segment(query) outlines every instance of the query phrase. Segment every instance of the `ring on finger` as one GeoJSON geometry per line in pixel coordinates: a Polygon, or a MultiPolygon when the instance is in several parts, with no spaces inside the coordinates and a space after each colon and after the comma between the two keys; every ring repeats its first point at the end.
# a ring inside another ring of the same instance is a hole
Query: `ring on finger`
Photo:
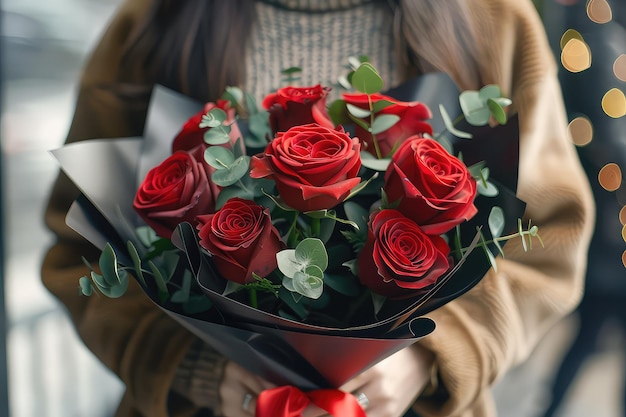
{"type": "Polygon", "coordinates": [[[356,394],[356,399],[360,406],[364,409],[366,409],[369,405],[369,400],[367,396],[364,392],[360,392],[357,396],[356,394]]]}
{"type": "Polygon", "coordinates": [[[252,394],[248,393],[246,393],[244,397],[241,405],[243,410],[247,412],[249,408],[252,400],[253,398],[252,394]]]}

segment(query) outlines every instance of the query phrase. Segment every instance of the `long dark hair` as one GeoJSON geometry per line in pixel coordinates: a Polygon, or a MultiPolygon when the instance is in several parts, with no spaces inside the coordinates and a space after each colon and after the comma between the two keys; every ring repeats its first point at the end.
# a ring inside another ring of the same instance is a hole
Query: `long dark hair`
{"type": "MultiPolygon", "coordinates": [[[[138,25],[127,41],[123,62],[128,67],[128,71],[141,71],[152,75],[157,82],[181,91],[186,94],[201,100],[214,100],[220,96],[227,85],[241,85],[246,74],[245,48],[255,17],[254,0],[154,0],[142,24],[138,25]]],[[[477,36],[476,25],[488,10],[483,0],[387,0],[395,14],[395,29],[396,45],[400,61],[406,68],[431,69],[448,72],[464,88],[476,87],[481,82],[479,63],[485,60],[481,55],[475,43],[489,41],[488,34],[491,28],[483,27],[479,30],[486,36],[477,36]]]]}
{"type": "Polygon", "coordinates": [[[254,19],[254,0],[154,0],[142,24],[137,27],[126,42],[123,63],[130,71],[141,71],[150,75],[155,81],[201,100],[215,100],[223,91],[226,86],[241,84],[245,73],[245,47],[254,19]]]}

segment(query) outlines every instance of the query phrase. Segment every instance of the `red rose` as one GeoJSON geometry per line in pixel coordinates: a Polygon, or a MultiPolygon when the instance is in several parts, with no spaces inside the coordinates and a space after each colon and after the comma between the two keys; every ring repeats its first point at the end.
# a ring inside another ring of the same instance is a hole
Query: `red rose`
{"type": "Polygon", "coordinates": [[[305,212],[332,208],[344,200],[355,186],[359,184],[360,179],[357,175],[361,165],[359,140],[348,136],[341,127],[332,129],[315,124],[309,124],[294,127],[285,132],[280,132],[274,140],[268,144],[263,154],[252,157],[250,175],[254,178],[271,177],[276,183],[280,195],[286,204],[297,210],[305,212]]]}
{"type": "Polygon", "coordinates": [[[476,183],[465,164],[449,153],[437,141],[427,138],[413,137],[406,141],[393,156],[392,161],[386,172],[384,189],[390,202],[399,201],[398,210],[418,224],[428,233],[439,234],[445,233],[460,223],[473,217],[477,211],[474,202],[476,194],[476,183]]]}
{"type": "MultiPolygon", "coordinates": [[[[403,142],[408,138],[414,135],[427,133],[432,136],[433,132],[432,127],[426,120],[432,118],[432,114],[429,108],[424,104],[420,102],[402,102],[381,94],[376,93],[371,95],[371,99],[373,103],[377,102],[381,100],[385,100],[394,103],[389,105],[377,113],[379,115],[384,114],[400,116],[400,120],[390,128],[380,133],[376,134],[376,138],[382,157],[386,157],[403,142]]],[[[345,102],[369,111],[370,107],[367,94],[359,93],[344,93],[342,96],[345,102]]],[[[377,157],[371,133],[357,124],[354,134],[368,145],[364,149],[377,157]]],[[[369,118],[365,122],[370,123],[369,118]]]]}
{"type": "Polygon", "coordinates": [[[276,253],[280,251],[283,247],[278,231],[273,227],[268,209],[258,205],[252,201],[234,197],[227,201],[220,210],[213,214],[198,216],[198,225],[200,245],[211,254],[216,268],[221,275],[226,279],[242,284],[254,281],[252,272],[264,278],[277,267],[276,253]]]}
{"type": "Polygon", "coordinates": [[[396,210],[386,209],[372,214],[369,225],[368,239],[358,258],[358,273],[361,283],[381,295],[394,298],[412,295],[415,290],[419,290],[436,283],[437,279],[449,269],[448,255],[450,250],[444,239],[437,235],[428,235],[419,226],[396,210]]]}
{"type": "Polygon", "coordinates": [[[184,124],[181,130],[174,139],[172,147],[172,152],[179,150],[190,150],[200,145],[205,148],[208,146],[204,141],[204,133],[209,129],[208,127],[200,128],[202,117],[204,115],[214,108],[218,108],[226,112],[227,116],[226,124],[231,125],[231,130],[229,135],[231,140],[231,144],[234,145],[238,139],[243,138],[236,122],[236,110],[230,106],[230,102],[226,100],[218,100],[217,103],[210,102],[205,105],[204,109],[193,116],[184,124]]]}
{"type": "Polygon", "coordinates": [[[148,172],[143,182],[136,193],[133,204],[134,208],[147,224],[153,228],[160,237],[169,238],[179,223],[184,222],[193,222],[197,215],[214,212],[214,201],[220,190],[209,180],[209,175],[202,160],[198,161],[191,152],[177,151],[159,165],[148,172]]]}
{"type": "Polygon", "coordinates": [[[326,97],[330,89],[318,85],[308,87],[285,87],[280,89],[275,93],[267,95],[263,101],[262,106],[270,112],[270,124],[274,133],[286,131],[293,126],[316,123],[329,128],[333,128],[334,126],[326,110],[326,97]]]}

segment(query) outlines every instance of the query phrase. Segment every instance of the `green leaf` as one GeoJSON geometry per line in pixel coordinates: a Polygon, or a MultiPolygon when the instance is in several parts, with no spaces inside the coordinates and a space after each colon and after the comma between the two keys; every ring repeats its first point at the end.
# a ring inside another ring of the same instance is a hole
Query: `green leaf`
{"type": "Polygon", "coordinates": [[[91,296],[93,293],[93,286],[91,280],[86,276],[84,276],[79,279],[79,284],[82,294],[86,296],[91,296]]]}
{"type": "Polygon", "coordinates": [[[202,313],[209,310],[212,306],[212,302],[206,296],[202,295],[192,295],[189,299],[183,306],[183,310],[186,314],[190,314],[190,315],[202,313]]]}
{"type": "Polygon", "coordinates": [[[148,264],[151,271],[153,275],[155,283],[156,283],[158,291],[160,302],[164,302],[168,299],[169,295],[169,291],[167,287],[166,281],[162,273],[154,262],[150,261],[149,260],[148,264]]]}
{"type": "Polygon", "coordinates": [[[374,292],[371,292],[371,296],[374,308],[375,315],[376,314],[378,314],[382,308],[387,299],[387,298],[381,295],[374,292]]]}
{"type": "Polygon", "coordinates": [[[348,113],[345,101],[341,100],[334,100],[328,108],[328,113],[334,125],[341,125],[345,124],[350,123],[350,119],[348,113]]]}
{"type": "Polygon", "coordinates": [[[452,121],[444,106],[440,104],[439,108],[442,119],[447,130],[452,134],[460,138],[471,139],[472,135],[470,133],[464,132],[459,130],[454,126],[452,121]]]}
{"type": "Polygon", "coordinates": [[[324,279],[324,284],[329,287],[341,294],[351,297],[356,297],[359,293],[360,289],[359,285],[354,277],[348,275],[332,274],[325,274],[324,279]]]}
{"type": "Polygon", "coordinates": [[[501,97],[502,93],[501,94],[501,90],[498,85],[492,84],[484,86],[478,93],[479,95],[484,104],[487,100],[491,98],[496,98],[501,97]]]}
{"type": "Polygon", "coordinates": [[[385,172],[390,164],[392,159],[389,158],[383,158],[379,159],[370,153],[365,151],[360,152],[362,166],[380,172],[385,172]]]}
{"type": "Polygon", "coordinates": [[[488,181],[478,181],[477,184],[477,190],[478,194],[488,197],[494,197],[498,195],[499,191],[497,187],[492,183],[488,181]]]}
{"type": "Polygon", "coordinates": [[[217,107],[215,107],[209,111],[209,112],[202,116],[201,121],[199,127],[202,128],[209,127],[207,128],[212,128],[220,126],[228,119],[227,113],[223,110],[217,107]]]}
{"type": "Polygon", "coordinates": [[[387,130],[396,124],[400,120],[400,116],[388,114],[384,114],[375,117],[371,127],[371,134],[377,134],[383,132],[387,130]]]}
{"type": "Polygon", "coordinates": [[[481,97],[480,93],[475,91],[464,91],[459,95],[459,100],[462,111],[468,123],[475,126],[483,126],[487,124],[491,114],[486,104],[486,98],[481,97]]]}
{"type": "Polygon", "coordinates": [[[269,113],[265,111],[261,111],[251,115],[248,119],[248,127],[253,136],[253,137],[246,137],[246,146],[254,148],[264,148],[267,144],[267,138],[272,138],[272,133],[269,121],[269,113]]]}
{"type": "Polygon", "coordinates": [[[236,183],[248,173],[249,169],[250,157],[245,155],[238,158],[226,169],[216,170],[211,176],[212,181],[217,185],[221,187],[227,187],[236,183]]]}
{"type": "Polygon", "coordinates": [[[324,273],[320,268],[314,265],[311,265],[307,267],[305,271],[298,271],[293,278],[285,276],[283,279],[283,286],[290,291],[295,292],[305,297],[312,299],[317,299],[323,294],[323,281],[324,273]]]}
{"type": "Polygon", "coordinates": [[[317,266],[324,272],[328,266],[328,256],[324,244],[320,239],[312,238],[308,238],[303,240],[296,246],[294,255],[296,260],[307,267],[310,266],[317,266]]]}
{"type": "Polygon", "coordinates": [[[372,114],[369,110],[361,108],[352,104],[348,103],[346,103],[346,107],[349,114],[357,118],[362,119],[367,118],[372,114]]]}
{"type": "Polygon", "coordinates": [[[507,115],[503,107],[500,102],[495,99],[488,99],[487,104],[490,111],[493,116],[500,125],[506,124],[507,119],[507,115]]]}
{"type": "Polygon", "coordinates": [[[147,285],[143,273],[142,266],[142,262],[137,250],[133,243],[129,240],[127,243],[127,249],[132,260],[135,272],[135,275],[145,289],[147,285]]]}
{"type": "Polygon", "coordinates": [[[372,108],[373,106],[373,112],[376,113],[384,109],[385,108],[395,104],[394,102],[387,100],[383,99],[377,101],[373,103],[372,108]]]}
{"type": "Polygon", "coordinates": [[[491,210],[488,219],[488,223],[489,229],[493,238],[500,237],[504,229],[505,221],[504,212],[502,208],[498,206],[494,206],[491,210]]]}
{"type": "Polygon", "coordinates": [[[99,261],[99,265],[102,275],[109,288],[120,284],[121,280],[119,271],[118,266],[117,257],[111,245],[107,243],[104,248],[100,256],[99,261]]]}
{"type": "Polygon", "coordinates": [[[207,130],[204,134],[203,139],[204,137],[204,142],[210,145],[220,145],[225,144],[230,142],[230,138],[229,133],[230,127],[223,127],[219,128],[215,128],[207,130]]]}
{"type": "Polygon", "coordinates": [[[353,222],[357,225],[356,229],[366,234],[368,226],[369,214],[368,210],[359,204],[352,202],[344,202],[344,210],[348,219],[353,222]]]}
{"type": "Polygon", "coordinates": [[[230,101],[231,107],[235,107],[239,105],[242,101],[244,95],[242,90],[238,87],[233,86],[229,86],[225,88],[225,92],[222,97],[224,99],[230,101]]]}
{"type": "Polygon", "coordinates": [[[259,112],[259,111],[256,100],[255,99],[250,93],[246,93],[245,96],[246,107],[250,116],[259,112]]]}
{"type": "Polygon", "coordinates": [[[172,294],[171,301],[174,303],[182,303],[180,304],[186,303],[189,299],[192,280],[192,276],[190,270],[185,270],[183,274],[182,283],[181,289],[180,289],[172,294]]]}
{"type": "Polygon", "coordinates": [[[351,83],[357,91],[367,94],[373,94],[382,90],[384,86],[383,80],[375,68],[368,62],[362,62],[351,77],[351,83]]]}
{"type": "Polygon", "coordinates": [[[295,73],[302,72],[302,68],[295,66],[291,66],[293,67],[290,67],[281,71],[282,74],[291,74],[295,73]]]}
{"type": "Polygon", "coordinates": [[[350,56],[349,58],[348,56],[348,62],[350,66],[353,70],[355,70],[359,68],[362,62],[359,58],[354,56],[350,56]]]}
{"type": "Polygon", "coordinates": [[[277,265],[280,271],[286,276],[291,278],[299,271],[303,268],[301,264],[296,261],[295,254],[295,249],[286,249],[281,251],[276,254],[277,261],[277,265]]]}
{"type": "Polygon", "coordinates": [[[217,170],[227,169],[234,163],[235,159],[233,153],[228,149],[224,147],[218,146],[212,146],[205,149],[204,156],[205,160],[209,165],[217,170]]]}

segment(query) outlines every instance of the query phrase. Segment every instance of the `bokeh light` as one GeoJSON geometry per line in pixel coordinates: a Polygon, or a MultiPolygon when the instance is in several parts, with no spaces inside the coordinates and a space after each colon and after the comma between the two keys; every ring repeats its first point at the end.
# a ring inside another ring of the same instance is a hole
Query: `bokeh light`
{"type": "Polygon", "coordinates": [[[598,180],[600,184],[605,190],[610,191],[614,191],[620,188],[622,180],[622,175],[620,167],[614,163],[609,163],[604,166],[599,172],[598,176],[598,180]]]}
{"type": "Polygon", "coordinates": [[[569,28],[571,29],[566,30],[562,36],[561,35],[560,44],[560,49],[563,50],[566,44],[572,39],[577,39],[583,42],[584,42],[584,38],[583,37],[577,30],[573,29],[569,28]]]}
{"type": "Polygon", "coordinates": [[[624,251],[622,255],[622,261],[625,268],[626,268],[626,251],[624,251]]]}
{"type": "Polygon", "coordinates": [[[613,71],[615,76],[620,80],[626,82],[626,54],[621,54],[615,61],[613,67],[613,71]]]}
{"type": "Polygon", "coordinates": [[[588,0],[586,7],[587,14],[590,20],[596,23],[601,24],[609,23],[612,19],[612,12],[611,7],[607,1],[608,0],[588,0]]]}
{"type": "Polygon", "coordinates": [[[624,206],[623,206],[619,213],[619,218],[620,222],[622,225],[626,225],[626,205],[624,206]]]}
{"type": "Polygon", "coordinates": [[[591,66],[592,57],[591,56],[591,51],[588,45],[582,40],[575,37],[570,38],[562,49],[561,57],[561,61],[564,68],[571,72],[575,73],[583,71],[587,69],[591,66]]]}
{"type": "Polygon", "coordinates": [[[569,123],[568,128],[571,137],[573,142],[577,146],[584,146],[588,144],[592,141],[593,137],[593,127],[591,121],[587,117],[583,116],[579,116],[574,119],[569,123]]]}
{"type": "Polygon", "coordinates": [[[609,116],[613,118],[618,118],[626,115],[626,97],[620,89],[616,88],[612,88],[603,96],[602,103],[602,107],[605,113],[609,116]]]}

